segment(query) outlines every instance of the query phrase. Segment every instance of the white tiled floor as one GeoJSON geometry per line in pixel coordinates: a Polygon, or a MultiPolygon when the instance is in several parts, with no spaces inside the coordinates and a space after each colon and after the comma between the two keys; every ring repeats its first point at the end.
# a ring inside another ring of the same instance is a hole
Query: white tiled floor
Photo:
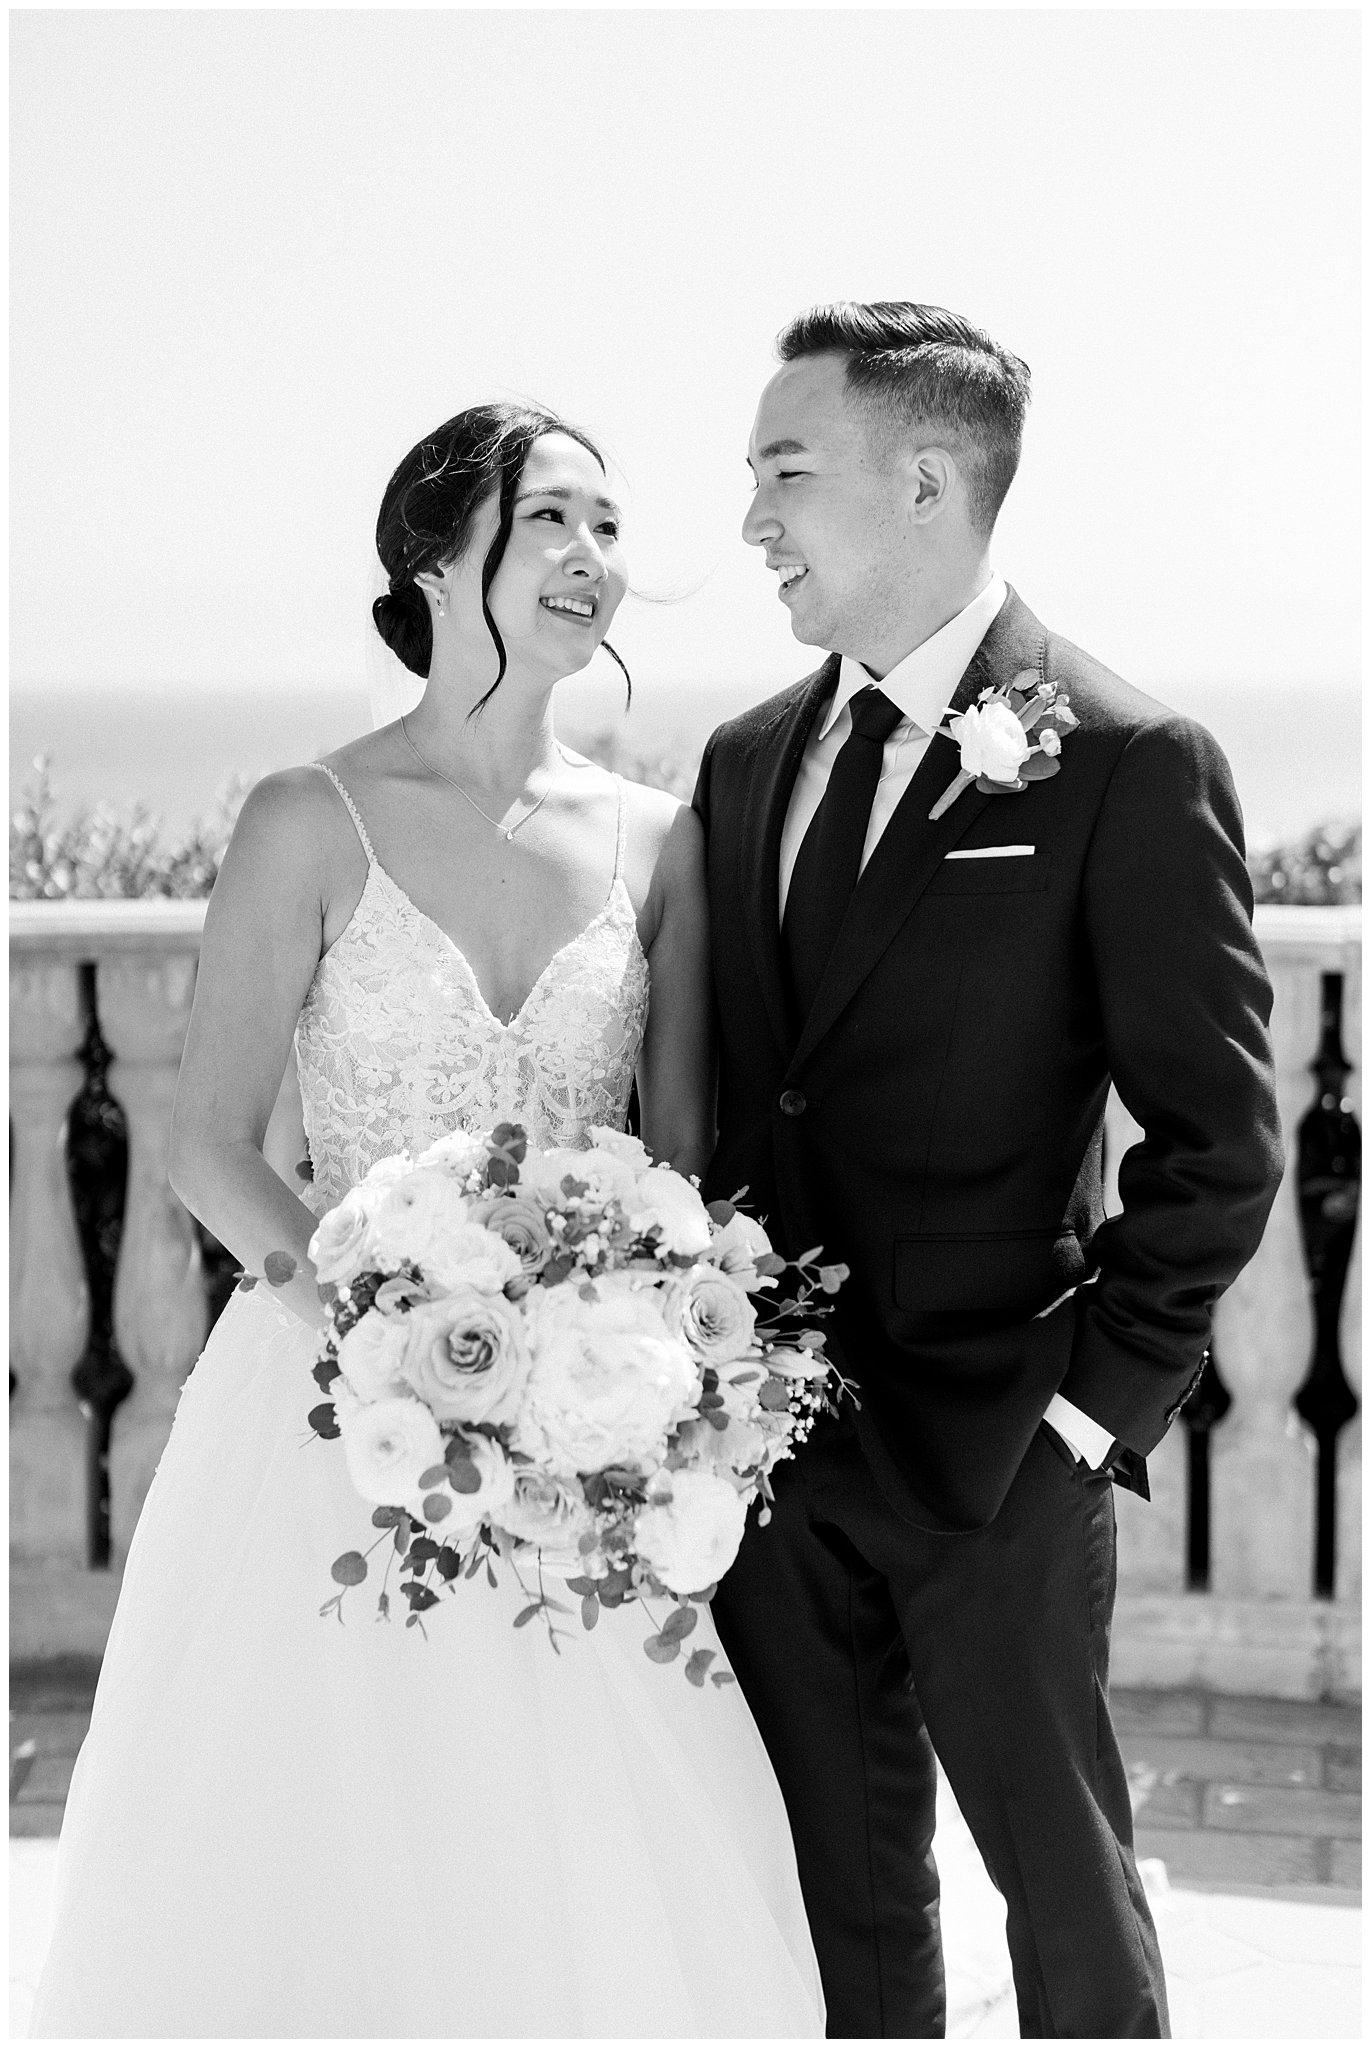
{"type": "MultiPolygon", "coordinates": [[[[1159,1866],[1144,1869],[1167,1969],[1174,2036],[1178,2039],[1281,2040],[1360,2039],[1361,1912],[1329,1897],[1237,1896],[1170,1889],[1159,1866]]],[[[943,1886],[943,1925],[949,1992],[948,2038],[1019,2038],[1004,1932],[1004,1911],[951,1797],[945,1793],[939,1811],[938,1854],[943,1886]]],[[[56,1845],[47,1839],[10,1842],[10,2035],[23,2039],[46,1936],[56,1845]]]]}

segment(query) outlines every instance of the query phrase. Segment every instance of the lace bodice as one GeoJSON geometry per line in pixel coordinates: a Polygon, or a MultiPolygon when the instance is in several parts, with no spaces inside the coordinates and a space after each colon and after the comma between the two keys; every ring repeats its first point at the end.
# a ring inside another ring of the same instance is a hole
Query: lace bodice
{"type": "Polygon", "coordinates": [[[379,1159],[402,1150],[416,1152],[453,1128],[485,1129],[504,1119],[521,1122],[536,1145],[578,1145],[591,1125],[623,1126],[647,1014],[649,974],[624,876],[625,801],[621,783],[613,886],[601,911],[547,963],[517,1015],[506,1025],[490,1011],[469,964],[455,943],[415,905],[378,862],[359,812],[334,771],[319,763],[348,807],[368,860],[367,882],[347,927],[318,964],[297,1025],[296,1046],[305,1130],[315,1178],[305,1197],[317,1214],[334,1203],[379,1159]]]}

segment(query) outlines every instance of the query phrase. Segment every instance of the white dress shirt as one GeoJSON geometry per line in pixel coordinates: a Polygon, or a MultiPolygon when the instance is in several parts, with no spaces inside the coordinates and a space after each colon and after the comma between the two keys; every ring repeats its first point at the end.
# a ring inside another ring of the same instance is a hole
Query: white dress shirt
{"type": "MultiPolygon", "coordinates": [[[[903,714],[884,745],[881,773],[873,803],[862,858],[863,869],[900,803],[971,659],[1008,594],[1003,579],[993,574],[989,583],[962,611],[902,659],[883,679],[874,679],[860,663],[843,656],[834,697],[812,731],[794,785],[781,840],[779,870],[779,904],[782,919],[799,848],[823,798],[836,757],[851,733],[850,698],[874,681],[903,714]]],[[[1112,1434],[1058,1394],[1053,1395],[1043,1419],[1063,1437],[1079,1459],[1093,1467],[1101,1464],[1113,1440],[1112,1434]]]]}

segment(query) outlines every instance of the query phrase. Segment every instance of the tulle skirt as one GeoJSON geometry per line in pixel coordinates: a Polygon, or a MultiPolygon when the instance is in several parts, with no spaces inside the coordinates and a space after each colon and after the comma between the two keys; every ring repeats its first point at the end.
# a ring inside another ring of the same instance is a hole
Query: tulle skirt
{"type": "MultiPolygon", "coordinates": [[[[320,1617],[333,1557],[375,1535],[337,1444],[311,1440],[313,1336],[262,1288],[231,1300],[188,1384],[130,1551],[90,1727],[72,1782],[59,1854],[55,1933],[34,2006],[32,2033],[48,2037],[822,2037],[822,2001],[781,1795],[738,1687],[695,1688],[642,1653],[650,1622],[636,1606],[604,1613],[591,1633],[569,1616],[570,1636],[556,1656],[539,1624],[511,1626],[524,1597],[505,1567],[498,1592],[477,1578],[425,1616],[427,1632],[375,1620],[375,1581],[349,1592],[340,1620],[320,1617]]],[[[706,1615],[692,1644],[716,1643],[706,1615]]]]}

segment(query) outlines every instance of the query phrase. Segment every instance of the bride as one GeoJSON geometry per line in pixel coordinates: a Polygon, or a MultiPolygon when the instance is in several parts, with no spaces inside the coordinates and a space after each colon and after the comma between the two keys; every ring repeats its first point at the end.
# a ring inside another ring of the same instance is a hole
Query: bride
{"type": "Polygon", "coordinates": [[[173,1126],[173,1181],[188,1205],[252,1272],[278,1249],[298,1262],[290,1284],[235,1294],[190,1378],[134,1540],[61,1838],[54,1933],[31,2031],[57,2037],[820,2037],[823,2008],[780,1793],[739,1689],[696,1690],[643,1656],[643,1617],[630,1604],[553,1652],[537,1630],[512,1628],[518,1585],[464,1585],[421,1631],[320,1618],[331,1562],[368,1517],[342,1462],[306,1425],[322,1318],[306,1250],[317,1219],[380,1156],[510,1117],[538,1144],[580,1143],[589,1124],[622,1125],[636,1072],[646,1143],[684,1173],[702,1170],[710,1144],[708,990],[700,833],[686,806],[600,771],[556,742],[551,694],[602,642],[625,588],[617,513],[596,448],[577,429],[528,407],[483,406],[458,414],[407,455],[386,489],[376,537],[391,588],[373,607],[378,631],[427,687],[415,712],[312,766],[266,777],[248,797],[209,907],[173,1126]],[[261,1145],[294,1035],[312,1177],[298,1194],[265,1163],[261,1145]]]}

